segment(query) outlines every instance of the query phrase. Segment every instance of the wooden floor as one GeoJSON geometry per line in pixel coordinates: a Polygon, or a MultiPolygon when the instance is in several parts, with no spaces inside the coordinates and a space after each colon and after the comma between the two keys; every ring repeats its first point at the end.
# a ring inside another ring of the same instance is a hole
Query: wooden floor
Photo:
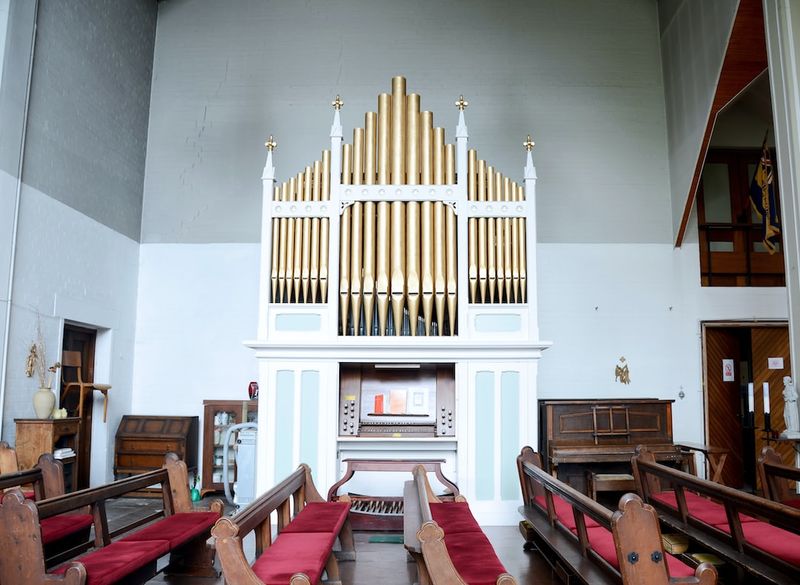
{"type": "MultiPolygon", "coordinates": [[[[416,582],[416,565],[407,561],[405,550],[401,543],[376,542],[378,535],[371,533],[356,533],[357,562],[340,562],[340,569],[343,585],[410,585],[416,582]]],[[[508,571],[517,578],[519,585],[555,585],[561,582],[552,575],[549,566],[537,552],[526,553],[522,549],[523,539],[516,527],[485,527],[485,531],[500,559],[508,571]]],[[[110,527],[141,516],[158,504],[157,500],[127,498],[109,502],[108,510],[110,527]]],[[[223,585],[223,579],[171,578],[159,575],[147,583],[182,585],[193,583],[211,585],[223,585]]]]}

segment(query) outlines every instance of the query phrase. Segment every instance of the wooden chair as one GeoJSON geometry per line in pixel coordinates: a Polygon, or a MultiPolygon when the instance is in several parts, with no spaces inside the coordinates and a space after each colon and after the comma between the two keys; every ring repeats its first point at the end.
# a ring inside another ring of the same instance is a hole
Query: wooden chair
{"type": "Polygon", "coordinates": [[[91,396],[94,390],[101,392],[104,397],[104,410],[103,421],[106,422],[107,416],[108,392],[111,388],[111,385],[91,382],[84,382],[82,379],[82,357],[80,352],[76,351],[63,351],[61,365],[62,373],[62,382],[61,403],[64,403],[66,397],[71,390],[77,389],[79,393],[78,412],[78,417],[82,418],[84,400],[87,395],[91,396]],[[64,372],[66,368],[74,368],[76,372],[76,381],[67,382],[64,378],[64,372]]]}

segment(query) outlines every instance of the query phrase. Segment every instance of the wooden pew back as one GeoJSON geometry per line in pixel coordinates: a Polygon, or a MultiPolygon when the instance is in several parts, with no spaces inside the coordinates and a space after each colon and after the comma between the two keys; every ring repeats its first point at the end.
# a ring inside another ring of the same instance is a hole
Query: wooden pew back
{"type": "Polygon", "coordinates": [[[784,502],[800,498],[797,493],[793,493],[790,487],[790,482],[800,482],[800,469],[784,464],[779,454],[771,446],[765,446],[762,450],[761,454],[757,461],[757,468],[765,498],[778,502],[784,502]]]}

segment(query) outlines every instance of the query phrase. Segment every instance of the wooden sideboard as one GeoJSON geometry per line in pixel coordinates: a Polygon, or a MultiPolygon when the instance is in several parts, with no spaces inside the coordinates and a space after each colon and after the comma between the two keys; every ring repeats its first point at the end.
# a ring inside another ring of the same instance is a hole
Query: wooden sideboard
{"type": "MultiPolygon", "coordinates": [[[[257,422],[258,400],[204,400],[204,409],[203,449],[202,464],[202,493],[215,492],[220,492],[224,490],[222,465],[224,448],[223,443],[227,429],[231,425],[246,422],[257,422]]],[[[230,478],[231,484],[235,478],[235,458],[232,453],[232,444],[228,446],[230,459],[230,478]]]]}
{"type": "MultiPolygon", "coordinates": [[[[80,419],[75,417],[60,419],[15,419],[16,429],[15,448],[20,469],[29,469],[35,466],[40,455],[44,453],[53,453],[56,449],[68,448],[78,452],[80,419]]],[[[65,480],[65,486],[68,492],[79,486],[75,486],[74,480],[78,475],[78,464],[75,455],[61,459],[64,466],[65,480]]]]}

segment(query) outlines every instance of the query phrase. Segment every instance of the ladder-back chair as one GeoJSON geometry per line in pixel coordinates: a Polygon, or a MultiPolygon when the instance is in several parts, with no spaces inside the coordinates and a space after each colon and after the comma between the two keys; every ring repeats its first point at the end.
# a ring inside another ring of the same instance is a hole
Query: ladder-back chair
{"type": "Polygon", "coordinates": [[[104,406],[103,421],[106,422],[107,416],[108,392],[111,388],[111,385],[91,382],[84,382],[82,379],[82,357],[80,352],[76,351],[63,351],[61,365],[62,373],[62,380],[61,403],[64,403],[65,399],[71,390],[77,389],[79,394],[78,405],[78,417],[82,418],[84,401],[86,396],[91,396],[95,390],[101,392],[104,397],[104,406]],[[76,381],[66,381],[64,378],[64,371],[68,368],[73,368],[76,372],[76,381]]]}

